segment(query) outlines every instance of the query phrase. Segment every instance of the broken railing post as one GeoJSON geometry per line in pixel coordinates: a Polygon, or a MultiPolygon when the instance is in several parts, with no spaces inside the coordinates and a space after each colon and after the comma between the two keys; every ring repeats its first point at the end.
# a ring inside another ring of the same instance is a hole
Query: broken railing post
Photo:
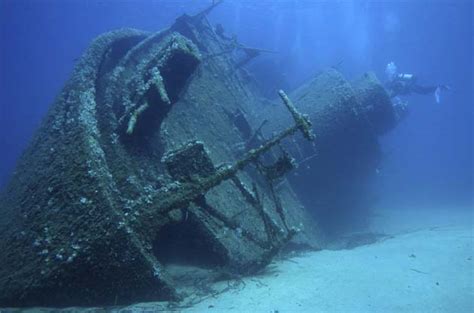
{"type": "Polygon", "coordinates": [[[315,139],[315,137],[311,129],[311,123],[308,116],[304,115],[297,111],[295,107],[289,98],[283,90],[279,90],[279,95],[282,100],[292,115],[293,118],[296,124],[307,140],[311,141],[315,139]]]}

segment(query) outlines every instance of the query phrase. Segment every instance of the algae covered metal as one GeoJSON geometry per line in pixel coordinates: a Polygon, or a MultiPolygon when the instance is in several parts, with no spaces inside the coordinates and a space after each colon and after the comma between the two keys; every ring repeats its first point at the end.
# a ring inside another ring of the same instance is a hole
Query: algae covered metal
{"type": "MultiPolygon", "coordinates": [[[[367,227],[374,196],[372,185],[382,158],[378,138],[395,127],[404,112],[395,110],[387,93],[374,74],[369,72],[352,82],[347,80],[336,69],[327,69],[294,91],[289,95],[299,110],[308,114],[315,133],[315,140],[310,142],[299,136],[285,143],[285,147],[297,160],[298,168],[288,177],[299,198],[317,221],[321,231],[328,236],[336,236],[343,231],[360,231],[367,227]]],[[[254,124],[266,117],[271,116],[265,126],[267,134],[283,129],[291,120],[286,112],[278,104],[265,107],[255,114],[254,124]]]]}
{"type": "MultiPolygon", "coordinates": [[[[176,284],[164,266],[171,261],[188,261],[240,275],[253,273],[264,268],[288,242],[318,249],[325,241],[320,225],[294,192],[304,184],[303,180],[292,179],[290,184],[284,177],[296,167],[292,144],[284,141],[300,131],[302,137],[296,141],[297,149],[324,149],[349,127],[355,130],[357,142],[369,143],[365,152],[373,158],[378,130],[389,128],[385,122],[374,128],[380,118],[378,107],[390,119],[392,114],[382,92],[374,101],[378,83],[357,83],[358,93],[334,70],[320,76],[311,84],[288,96],[281,90],[278,109],[273,108],[267,126],[259,112],[262,102],[240,60],[236,60],[229,51],[245,49],[255,56],[259,51],[237,45],[235,41],[222,37],[205,19],[205,12],[196,16],[182,16],[168,29],[155,33],[124,29],[104,34],[95,39],[80,60],[18,164],[15,174],[0,199],[0,291],[0,306],[51,305],[56,306],[126,304],[141,301],[181,299],[176,284]]],[[[316,171],[306,178],[317,186],[330,178],[325,171],[316,171]]],[[[314,158],[315,169],[325,160],[314,158]]]]}
{"type": "Polygon", "coordinates": [[[132,30],[120,30],[102,35],[94,41],[78,63],[72,77],[58,97],[21,161],[11,182],[1,199],[2,218],[0,247],[5,251],[0,257],[1,305],[70,305],[127,303],[139,301],[179,298],[172,280],[168,277],[161,261],[168,257],[165,248],[169,234],[187,230],[194,241],[186,247],[195,253],[196,258],[234,273],[249,273],[263,267],[304,222],[308,225],[308,231],[302,231],[302,236],[313,236],[310,224],[301,218],[295,218],[291,211],[302,211],[302,207],[289,188],[279,195],[271,194],[265,182],[244,171],[244,166],[252,162],[282,139],[298,129],[309,132],[299,124],[280,136],[243,156],[231,149],[232,144],[246,140],[228,115],[228,111],[246,111],[240,103],[256,101],[239,74],[229,75],[234,66],[228,55],[212,57],[213,53],[223,50],[222,44],[209,26],[200,19],[183,16],[171,29],[155,34],[132,30]]]}

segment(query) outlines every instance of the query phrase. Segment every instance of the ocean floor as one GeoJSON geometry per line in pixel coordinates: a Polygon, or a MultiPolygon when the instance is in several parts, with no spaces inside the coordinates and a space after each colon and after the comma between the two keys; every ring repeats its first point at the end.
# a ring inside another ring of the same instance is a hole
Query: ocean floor
{"type": "MultiPolygon", "coordinates": [[[[259,312],[277,313],[312,312],[431,312],[446,312],[467,313],[474,312],[474,284],[473,209],[441,210],[387,210],[378,215],[373,231],[392,235],[373,244],[361,246],[348,250],[307,252],[273,262],[264,273],[258,276],[217,283],[210,288],[215,291],[213,296],[189,299],[193,306],[172,308],[161,303],[146,303],[113,309],[114,312],[259,312]]],[[[70,308],[62,311],[71,312],[102,312],[110,310],[70,308]]],[[[28,309],[21,312],[51,312],[47,309],[28,309]]]]}

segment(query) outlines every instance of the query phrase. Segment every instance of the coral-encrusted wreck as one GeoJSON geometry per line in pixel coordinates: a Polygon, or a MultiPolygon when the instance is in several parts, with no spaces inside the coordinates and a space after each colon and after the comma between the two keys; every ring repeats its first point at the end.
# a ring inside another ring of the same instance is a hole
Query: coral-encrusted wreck
{"type": "Polygon", "coordinates": [[[315,248],[323,247],[325,239],[323,229],[296,195],[310,191],[313,196],[322,200],[320,207],[334,207],[335,195],[353,194],[354,200],[360,191],[345,186],[376,170],[377,135],[396,125],[395,115],[389,99],[374,77],[369,75],[351,85],[334,70],[321,74],[312,82],[289,96],[281,92],[279,104],[265,107],[265,117],[261,114],[264,106],[240,60],[236,60],[231,52],[239,48],[254,57],[258,52],[218,35],[202,14],[193,17],[183,15],[170,28],[156,34],[129,29],[110,32],[95,39],[79,61],[70,79],[61,92],[19,163],[13,178],[0,198],[0,306],[50,305],[55,306],[124,304],[141,301],[180,299],[175,282],[166,270],[166,263],[187,261],[237,274],[248,274],[265,267],[280,249],[289,242],[315,248]],[[322,153],[311,159],[312,169],[298,170],[300,175],[287,181],[284,176],[296,167],[294,157],[303,160],[318,151],[322,153]],[[350,175],[344,178],[332,176],[336,166],[344,166],[350,175]],[[317,137],[311,133],[311,120],[317,137]],[[309,113],[309,119],[299,112],[309,113]]]}

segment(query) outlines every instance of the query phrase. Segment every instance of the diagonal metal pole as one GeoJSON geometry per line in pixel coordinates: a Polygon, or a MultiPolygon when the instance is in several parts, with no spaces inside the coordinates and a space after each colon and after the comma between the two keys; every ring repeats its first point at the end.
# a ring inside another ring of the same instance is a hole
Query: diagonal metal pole
{"type": "Polygon", "coordinates": [[[311,123],[308,117],[300,113],[294,106],[286,94],[280,89],[279,94],[282,100],[294,119],[295,123],[292,127],[287,128],[260,146],[247,152],[245,156],[234,164],[219,168],[215,173],[209,176],[201,178],[195,181],[183,183],[171,193],[167,191],[158,193],[155,197],[154,206],[161,210],[168,211],[178,207],[185,207],[191,202],[199,196],[205,193],[212,188],[218,185],[223,181],[231,178],[236,175],[238,171],[242,169],[249,164],[255,161],[263,154],[279,143],[285,138],[301,130],[304,137],[309,140],[314,140],[315,137],[311,128],[311,123]]]}

